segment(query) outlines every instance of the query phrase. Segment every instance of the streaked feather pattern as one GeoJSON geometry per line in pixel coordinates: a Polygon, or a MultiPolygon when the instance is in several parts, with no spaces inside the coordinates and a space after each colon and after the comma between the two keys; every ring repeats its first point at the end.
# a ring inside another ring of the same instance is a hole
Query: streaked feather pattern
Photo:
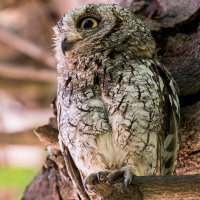
{"type": "Polygon", "coordinates": [[[95,4],[97,5],[90,4],[75,9],[66,13],[58,24],[54,29],[55,33],[55,51],[58,62],[57,70],[58,78],[58,102],[60,109],[58,121],[59,125],[60,139],[69,150],[71,156],[83,179],[91,173],[96,173],[102,170],[114,170],[129,167],[135,175],[162,175],[173,174],[175,171],[178,149],[179,103],[177,93],[177,86],[168,71],[159,62],[156,57],[156,46],[150,32],[139,19],[124,8],[119,8],[115,5],[95,4]],[[92,29],[83,30],[76,26],[83,17],[93,17],[97,19],[99,24],[96,28],[92,29]],[[65,50],[61,49],[61,44],[64,40],[69,46],[65,50]]]}

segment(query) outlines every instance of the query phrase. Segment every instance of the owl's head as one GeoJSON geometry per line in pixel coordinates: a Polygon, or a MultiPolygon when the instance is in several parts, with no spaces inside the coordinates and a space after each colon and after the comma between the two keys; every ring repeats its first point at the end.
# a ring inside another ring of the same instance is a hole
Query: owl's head
{"type": "Polygon", "coordinates": [[[94,57],[98,57],[99,54],[104,55],[108,55],[110,51],[119,52],[123,52],[127,54],[134,54],[138,56],[150,58],[154,56],[156,49],[154,40],[151,35],[150,31],[144,26],[143,22],[134,15],[124,8],[118,7],[116,5],[98,4],[88,4],[83,6],[67,12],[54,28],[55,34],[55,50],[58,61],[73,57],[79,60],[85,56],[88,58],[94,57]]]}

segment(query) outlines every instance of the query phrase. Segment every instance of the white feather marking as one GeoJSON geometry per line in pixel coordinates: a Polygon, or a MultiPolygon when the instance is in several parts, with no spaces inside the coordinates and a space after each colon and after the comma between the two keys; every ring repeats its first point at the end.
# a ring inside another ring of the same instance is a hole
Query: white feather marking
{"type": "Polygon", "coordinates": [[[163,92],[164,84],[162,79],[159,75],[159,81],[161,89],[161,92],[163,92]]]}
{"type": "Polygon", "coordinates": [[[105,134],[104,134],[99,137],[96,138],[97,145],[99,152],[103,158],[104,161],[108,168],[111,168],[111,164],[112,166],[114,162],[115,164],[116,153],[113,146],[112,135],[109,133],[105,134]]]}
{"type": "Polygon", "coordinates": [[[88,106],[95,107],[104,107],[104,105],[102,101],[103,100],[93,99],[88,102],[88,106]]]}

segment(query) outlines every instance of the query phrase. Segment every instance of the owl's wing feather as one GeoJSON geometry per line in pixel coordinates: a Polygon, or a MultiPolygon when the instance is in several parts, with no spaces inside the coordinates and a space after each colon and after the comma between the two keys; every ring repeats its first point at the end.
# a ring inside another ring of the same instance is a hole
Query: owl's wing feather
{"type": "Polygon", "coordinates": [[[164,170],[164,174],[166,175],[170,175],[175,173],[175,168],[177,163],[177,159],[179,146],[178,141],[179,141],[178,136],[178,122],[176,117],[175,114],[174,110],[172,108],[170,115],[170,130],[167,137],[166,138],[164,142],[163,148],[165,149],[164,164],[165,165],[164,170]]]}
{"type": "MultiPolygon", "coordinates": [[[[59,135],[59,139],[61,150],[62,153],[65,161],[65,166],[66,164],[67,171],[73,183],[76,188],[77,191],[81,198],[81,199],[86,200],[90,200],[89,196],[88,195],[85,191],[83,185],[80,173],[76,166],[74,162],[66,145],[63,144],[63,141],[61,133],[59,135]]],[[[60,131],[60,116],[62,111],[61,110],[61,105],[58,104],[58,128],[60,131]]]]}
{"type": "Polygon", "coordinates": [[[64,158],[68,173],[75,187],[81,198],[81,199],[86,200],[90,200],[90,199],[87,193],[85,192],[81,178],[81,177],[80,173],[75,164],[72,158],[68,149],[65,145],[63,145],[64,151],[64,155],[63,153],[64,158]]]}
{"type": "Polygon", "coordinates": [[[168,122],[164,121],[164,129],[165,131],[161,137],[163,141],[161,141],[161,159],[160,157],[161,165],[161,174],[166,175],[174,174],[175,172],[175,168],[177,164],[177,160],[179,147],[179,136],[178,132],[179,126],[179,107],[178,94],[177,96],[178,91],[178,87],[177,85],[166,68],[159,64],[157,69],[159,75],[164,83],[165,86],[163,91],[162,92],[166,101],[165,102],[165,107],[168,109],[164,109],[164,114],[166,117],[166,121],[168,118],[168,122]]]}

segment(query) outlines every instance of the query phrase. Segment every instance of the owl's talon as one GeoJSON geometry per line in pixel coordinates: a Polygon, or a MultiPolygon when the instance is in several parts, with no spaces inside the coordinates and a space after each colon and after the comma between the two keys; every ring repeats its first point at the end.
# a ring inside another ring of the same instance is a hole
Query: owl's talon
{"type": "Polygon", "coordinates": [[[106,182],[112,182],[121,177],[124,176],[125,179],[124,180],[125,187],[126,187],[131,183],[132,179],[132,175],[133,175],[132,171],[128,168],[121,168],[123,169],[119,169],[112,172],[105,178],[103,182],[105,183],[106,182]]]}
{"type": "Polygon", "coordinates": [[[100,175],[98,171],[97,176],[99,182],[100,180],[100,175]]]}
{"type": "Polygon", "coordinates": [[[125,182],[124,180],[125,184],[125,188],[126,187],[130,184],[130,178],[128,178],[125,182]]]}
{"type": "Polygon", "coordinates": [[[95,190],[95,180],[97,184],[97,182],[100,182],[104,181],[104,180],[110,172],[108,171],[100,171],[97,173],[92,173],[85,178],[83,182],[84,189],[89,192],[92,193],[93,193],[93,189],[95,192],[94,188],[95,190]]]}
{"type": "Polygon", "coordinates": [[[99,181],[103,181],[104,184],[104,180],[110,172],[108,171],[100,171],[97,173],[97,177],[99,181]]]}
{"type": "Polygon", "coordinates": [[[83,185],[85,190],[88,191],[88,189],[85,181],[84,180],[83,185]]]}
{"type": "Polygon", "coordinates": [[[86,177],[84,181],[83,182],[84,189],[89,192],[92,192],[95,186],[95,179],[97,183],[98,182],[102,182],[105,183],[107,182],[108,184],[113,182],[119,178],[123,176],[124,178],[124,183],[126,188],[129,184],[130,184],[132,180],[132,176],[133,174],[131,170],[132,169],[127,168],[123,168],[111,172],[109,171],[100,171],[97,173],[93,173],[86,177]]]}
{"type": "Polygon", "coordinates": [[[104,184],[106,182],[111,182],[122,176],[123,176],[124,173],[122,169],[118,169],[118,170],[113,171],[109,174],[108,175],[104,180],[104,184]]]}
{"type": "Polygon", "coordinates": [[[124,184],[125,182],[125,187],[127,187],[132,181],[133,172],[128,168],[123,168],[124,172],[124,178],[125,176],[124,184]]]}
{"type": "Polygon", "coordinates": [[[93,173],[91,174],[84,179],[83,184],[85,190],[89,192],[91,192],[91,190],[93,187],[94,186],[93,181],[96,180],[97,180],[97,174],[95,173],[93,173]]]}

